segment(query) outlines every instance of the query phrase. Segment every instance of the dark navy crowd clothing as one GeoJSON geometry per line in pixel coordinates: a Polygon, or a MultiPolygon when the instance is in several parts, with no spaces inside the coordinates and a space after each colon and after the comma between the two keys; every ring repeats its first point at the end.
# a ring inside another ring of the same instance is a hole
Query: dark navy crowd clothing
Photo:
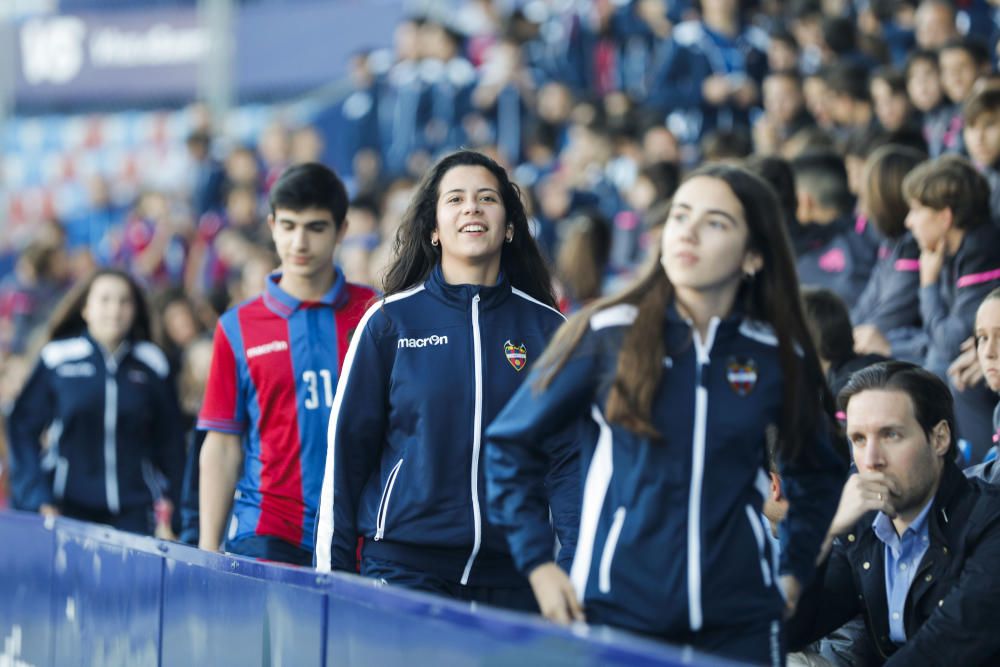
{"type": "Polygon", "coordinates": [[[667,125],[680,141],[686,143],[695,141],[714,130],[729,130],[750,125],[750,111],[728,102],[718,106],[711,105],[702,96],[702,85],[706,78],[713,75],[724,75],[734,83],[747,79],[759,86],[767,69],[766,55],[767,35],[755,26],[746,27],[734,38],[718,33],[700,21],[684,21],[676,26],[671,37],[657,55],[658,62],[654,64],[647,102],[650,106],[668,116],[667,125]]]}
{"type": "MultiPolygon", "coordinates": [[[[919,261],[920,249],[910,233],[906,233],[896,240],[885,239],[878,246],[878,257],[867,283],[850,312],[853,325],[869,324],[875,326],[892,343],[894,353],[921,328],[919,304],[919,261]]],[[[919,363],[923,358],[909,360],[919,363]]]]}
{"type": "Polygon", "coordinates": [[[796,261],[800,284],[821,287],[832,290],[843,299],[848,308],[852,308],[868,282],[877,258],[879,240],[871,225],[859,224],[848,215],[827,224],[803,223],[795,237],[796,261]]]}
{"type": "MultiPolygon", "coordinates": [[[[530,377],[488,430],[487,463],[491,515],[508,528],[516,560],[530,564],[544,557],[536,537],[546,518],[535,498],[540,483],[537,448],[583,412],[593,417],[589,437],[582,438],[581,467],[584,474],[580,530],[570,578],[591,622],[604,623],[675,641],[693,641],[726,628],[737,638],[748,626],[780,619],[784,605],[777,576],[790,572],[806,583],[813,573],[816,556],[837,504],[844,479],[844,465],[832,448],[828,428],[819,426],[814,438],[807,438],[809,451],[795,462],[780,462],[783,486],[791,508],[781,528],[781,559],[772,551],[761,506],[769,490],[767,440],[781,421],[784,395],[776,338],[769,327],[734,314],[724,320],[713,319],[704,340],[670,305],[662,328],[667,355],[650,414],[661,439],[653,441],[606,419],[605,406],[626,331],[636,317],[636,306],[624,304],[598,311],[570,359],[543,392],[535,391],[530,377]]],[[[770,664],[772,656],[755,652],[742,658],[770,664]]]]}
{"type": "MultiPolygon", "coordinates": [[[[558,312],[513,287],[502,274],[494,287],[447,284],[438,266],[423,284],[383,299],[366,312],[348,352],[329,425],[329,450],[319,518],[316,555],[318,569],[357,571],[357,537],[364,537],[363,558],[392,562],[396,570],[421,572],[462,586],[519,587],[527,583],[515,567],[503,532],[487,520],[483,463],[483,431],[518,388],[564,318],[558,312]]],[[[546,508],[551,507],[565,562],[574,546],[578,504],[578,458],[573,437],[556,438],[550,455],[546,508]]],[[[554,551],[552,529],[547,525],[540,540],[551,561],[554,551]]]]}
{"type": "Polygon", "coordinates": [[[164,497],[177,507],[184,459],[180,414],[164,353],[150,342],[123,343],[110,354],[86,334],[78,337],[52,341],[43,347],[37,365],[14,404],[7,423],[11,454],[13,503],[16,508],[35,511],[43,504],[54,505],[68,515],[116,517],[141,516],[137,524],[130,518],[126,527],[143,526],[155,502],[164,497]]]}
{"type": "Polygon", "coordinates": [[[927,355],[923,366],[945,379],[948,366],[959,355],[961,343],[972,335],[976,311],[984,296],[1000,284],[1000,229],[988,223],[983,223],[967,231],[960,246],[955,254],[945,258],[937,284],[919,288],[919,304],[925,332],[928,337],[927,355]]]}
{"type": "Polygon", "coordinates": [[[198,429],[241,435],[244,456],[243,469],[237,485],[225,549],[237,554],[240,541],[253,536],[277,538],[306,551],[312,551],[316,515],[326,455],[325,434],[340,369],[349,340],[365,308],[375,295],[371,289],[348,283],[338,268],[333,286],[318,302],[302,302],[279,288],[280,274],[269,275],[264,293],[227,311],[220,319],[215,334],[213,355],[204,402],[197,424],[198,429]]]}

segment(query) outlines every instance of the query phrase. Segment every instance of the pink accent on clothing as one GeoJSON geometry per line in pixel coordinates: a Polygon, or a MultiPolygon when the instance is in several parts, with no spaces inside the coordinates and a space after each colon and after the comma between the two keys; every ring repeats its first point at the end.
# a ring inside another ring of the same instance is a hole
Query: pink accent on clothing
{"type": "Polygon", "coordinates": [[[868,220],[866,216],[862,214],[856,215],[855,226],[855,230],[856,234],[863,234],[868,224],[868,220]]]}
{"type": "Polygon", "coordinates": [[[897,259],[894,264],[895,270],[905,272],[914,272],[919,271],[919,259],[897,259]]]}
{"type": "Polygon", "coordinates": [[[831,273],[840,273],[845,270],[847,263],[846,257],[844,251],[839,248],[833,248],[820,257],[818,262],[819,266],[823,271],[831,273]]]}
{"type": "Polygon", "coordinates": [[[962,276],[957,280],[957,287],[961,288],[973,285],[991,281],[991,280],[1000,279],[1000,268],[994,270],[962,276]]]}

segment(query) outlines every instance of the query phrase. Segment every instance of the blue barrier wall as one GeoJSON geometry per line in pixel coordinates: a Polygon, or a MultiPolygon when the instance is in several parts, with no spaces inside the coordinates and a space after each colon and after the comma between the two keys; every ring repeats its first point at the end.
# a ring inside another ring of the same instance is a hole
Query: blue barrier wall
{"type": "Polygon", "coordinates": [[[216,554],[66,519],[49,519],[13,512],[0,512],[0,665],[14,667],[44,666],[249,665],[315,667],[390,665],[518,665],[615,665],[676,667],[680,665],[733,666],[604,628],[560,628],[533,616],[469,605],[392,587],[352,575],[328,574],[216,554]]]}

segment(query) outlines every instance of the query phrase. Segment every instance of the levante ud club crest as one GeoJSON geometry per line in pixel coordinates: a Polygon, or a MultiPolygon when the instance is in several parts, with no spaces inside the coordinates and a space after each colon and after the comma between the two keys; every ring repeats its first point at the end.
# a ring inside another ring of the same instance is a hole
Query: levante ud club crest
{"type": "Polygon", "coordinates": [[[732,390],[740,396],[746,396],[753,390],[758,378],[758,371],[756,362],[752,358],[746,357],[730,357],[727,361],[726,369],[727,373],[727,379],[732,390]]]}
{"type": "Polygon", "coordinates": [[[527,359],[527,353],[525,345],[522,343],[516,347],[509,339],[504,343],[504,352],[508,361],[515,370],[519,372],[525,367],[527,359]]]}

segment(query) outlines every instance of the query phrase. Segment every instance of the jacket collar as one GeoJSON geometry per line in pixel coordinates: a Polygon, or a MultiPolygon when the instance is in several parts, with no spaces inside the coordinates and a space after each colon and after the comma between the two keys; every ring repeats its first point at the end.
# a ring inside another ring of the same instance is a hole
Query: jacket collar
{"type": "Polygon", "coordinates": [[[511,293],[511,286],[506,277],[501,270],[495,285],[489,286],[466,284],[453,285],[446,282],[443,275],[440,264],[434,267],[424,284],[426,290],[450,306],[456,308],[464,310],[468,309],[477,294],[480,298],[480,308],[485,309],[495,307],[502,303],[511,293]]]}
{"type": "Polygon", "coordinates": [[[272,273],[267,277],[263,300],[268,309],[280,317],[288,319],[300,308],[318,304],[337,309],[343,306],[349,296],[346,287],[346,279],[339,267],[335,267],[335,275],[333,285],[318,301],[302,301],[289,294],[279,287],[279,282],[282,275],[280,271],[272,273]]]}
{"type": "Polygon", "coordinates": [[[971,484],[955,463],[946,459],[944,465],[938,490],[933,501],[932,512],[928,520],[931,539],[948,545],[947,535],[953,534],[949,526],[952,517],[958,513],[952,508],[965,494],[971,484]]]}

